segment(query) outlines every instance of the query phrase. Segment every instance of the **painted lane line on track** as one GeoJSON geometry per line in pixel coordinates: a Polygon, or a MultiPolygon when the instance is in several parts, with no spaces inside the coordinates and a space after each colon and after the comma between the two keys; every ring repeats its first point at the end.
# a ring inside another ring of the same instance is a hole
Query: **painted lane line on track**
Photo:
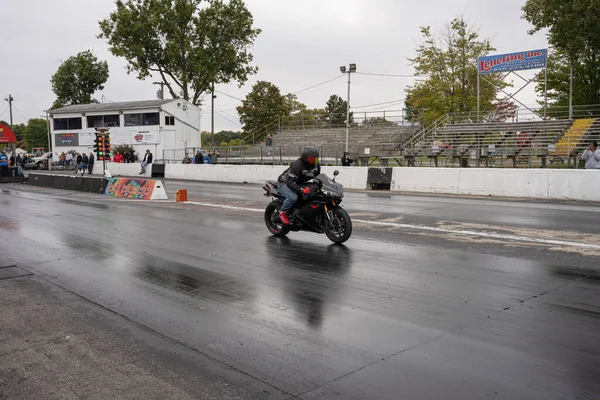
{"type": "MultiPolygon", "coordinates": [[[[357,219],[352,219],[353,222],[369,225],[389,227],[394,228],[418,230],[442,233],[455,234],[467,236],[473,236],[485,238],[525,242],[540,244],[564,246],[600,250],[600,245],[585,243],[558,240],[534,238],[525,236],[511,235],[492,232],[461,230],[450,229],[423,225],[404,224],[398,223],[357,219]]],[[[264,209],[236,206],[224,205],[200,202],[189,201],[184,203],[208,207],[251,212],[264,212],[264,209]]]]}

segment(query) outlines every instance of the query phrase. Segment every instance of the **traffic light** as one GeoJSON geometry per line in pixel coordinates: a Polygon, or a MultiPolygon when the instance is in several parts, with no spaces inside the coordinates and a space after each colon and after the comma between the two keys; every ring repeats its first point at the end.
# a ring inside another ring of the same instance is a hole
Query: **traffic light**
{"type": "Polygon", "coordinates": [[[97,133],[94,141],[94,145],[93,149],[96,154],[98,160],[99,159],[100,159],[102,148],[101,140],[101,136],[97,133]]]}
{"type": "Polygon", "coordinates": [[[104,147],[105,157],[108,161],[109,160],[112,158],[111,143],[110,136],[107,132],[104,139],[104,147]]]}

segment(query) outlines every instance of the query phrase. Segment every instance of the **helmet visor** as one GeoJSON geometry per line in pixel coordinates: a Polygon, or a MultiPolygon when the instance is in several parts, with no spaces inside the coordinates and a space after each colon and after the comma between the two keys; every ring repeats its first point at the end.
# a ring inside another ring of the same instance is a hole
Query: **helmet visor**
{"type": "Polygon", "coordinates": [[[312,165],[314,165],[318,164],[318,157],[316,157],[308,155],[307,158],[307,162],[312,165]]]}

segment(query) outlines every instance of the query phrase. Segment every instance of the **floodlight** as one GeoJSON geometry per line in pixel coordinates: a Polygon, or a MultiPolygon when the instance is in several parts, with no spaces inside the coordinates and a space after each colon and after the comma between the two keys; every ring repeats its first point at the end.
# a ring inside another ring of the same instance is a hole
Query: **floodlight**
{"type": "Polygon", "coordinates": [[[341,66],[340,69],[340,70],[342,73],[346,73],[346,68],[345,66],[341,66]]]}
{"type": "Polygon", "coordinates": [[[356,72],[356,64],[350,64],[350,72],[356,72]]]}

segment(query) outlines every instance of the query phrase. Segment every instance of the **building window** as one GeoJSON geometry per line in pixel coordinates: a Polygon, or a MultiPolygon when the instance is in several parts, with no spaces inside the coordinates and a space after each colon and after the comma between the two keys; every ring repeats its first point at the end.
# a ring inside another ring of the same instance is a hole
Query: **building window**
{"type": "Polygon", "coordinates": [[[125,114],[125,126],[142,126],[159,125],[159,112],[155,113],[145,113],[125,114]]]}
{"type": "Polygon", "coordinates": [[[118,127],[120,126],[119,115],[100,115],[96,116],[87,116],[87,124],[88,128],[103,128],[118,127]]]}
{"type": "Polygon", "coordinates": [[[82,118],[78,117],[76,118],[54,118],[53,121],[54,130],[71,130],[82,129],[82,118]]]}
{"type": "Polygon", "coordinates": [[[174,126],[175,124],[175,117],[173,116],[166,116],[165,119],[165,125],[170,126],[174,126]]]}

